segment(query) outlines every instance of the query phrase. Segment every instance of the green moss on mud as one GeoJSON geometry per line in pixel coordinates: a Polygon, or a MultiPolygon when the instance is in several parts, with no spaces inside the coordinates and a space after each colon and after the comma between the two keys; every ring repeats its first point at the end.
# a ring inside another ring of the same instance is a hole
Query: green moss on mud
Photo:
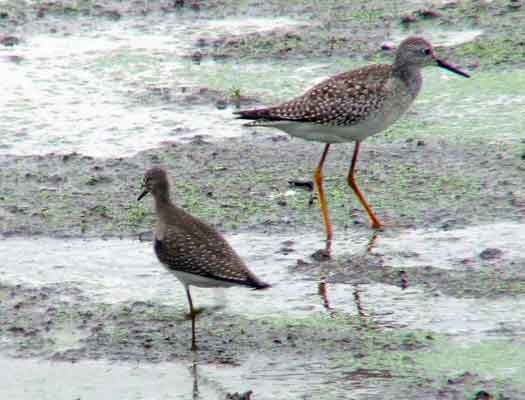
{"type": "Polygon", "coordinates": [[[523,58],[525,54],[525,43],[521,40],[517,40],[517,38],[511,38],[499,37],[497,38],[489,38],[482,40],[478,40],[471,43],[466,43],[458,47],[456,51],[459,56],[476,57],[480,63],[493,65],[508,64],[523,62],[523,58]]]}
{"type": "MultiPolygon", "coordinates": [[[[432,351],[419,352],[414,355],[415,365],[423,370],[431,377],[438,379],[443,376],[458,375],[467,372],[478,375],[486,379],[494,379],[499,382],[503,390],[507,384],[511,384],[517,388],[525,389],[525,384],[522,379],[525,373],[525,352],[522,346],[510,341],[486,341],[465,345],[442,338],[437,341],[432,351]]],[[[472,391],[482,389],[473,386],[472,391]]]]}

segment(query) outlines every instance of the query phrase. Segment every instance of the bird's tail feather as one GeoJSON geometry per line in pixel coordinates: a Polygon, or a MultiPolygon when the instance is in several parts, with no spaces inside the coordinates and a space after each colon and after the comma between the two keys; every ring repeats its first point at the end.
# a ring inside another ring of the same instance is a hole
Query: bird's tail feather
{"type": "Polygon", "coordinates": [[[268,109],[264,108],[266,109],[256,109],[237,111],[234,112],[238,119],[250,119],[255,120],[260,119],[269,118],[269,113],[268,109]]]}

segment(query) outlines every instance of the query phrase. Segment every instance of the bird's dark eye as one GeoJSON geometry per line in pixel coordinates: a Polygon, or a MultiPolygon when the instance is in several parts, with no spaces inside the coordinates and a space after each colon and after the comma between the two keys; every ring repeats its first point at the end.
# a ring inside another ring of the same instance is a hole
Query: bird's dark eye
{"type": "Polygon", "coordinates": [[[430,50],[432,49],[427,48],[425,49],[423,49],[422,52],[426,55],[430,55],[432,51],[430,50]]]}

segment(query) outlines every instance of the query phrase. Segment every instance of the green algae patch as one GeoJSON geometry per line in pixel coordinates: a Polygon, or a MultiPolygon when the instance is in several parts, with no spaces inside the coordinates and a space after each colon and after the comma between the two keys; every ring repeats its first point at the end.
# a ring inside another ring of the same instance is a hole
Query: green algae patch
{"type": "Polygon", "coordinates": [[[403,138],[453,141],[457,143],[468,144],[501,142],[516,143],[521,139],[525,118],[521,110],[525,104],[525,96],[522,89],[525,85],[525,71],[517,70],[502,72],[481,71],[473,72],[471,79],[463,79],[429,68],[425,72],[425,80],[422,91],[410,111],[385,133],[390,140],[403,138]]]}
{"type": "Polygon", "coordinates": [[[315,80],[316,76],[316,68],[306,68],[303,63],[262,62],[254,63],[249,62],[226,64],[208,62],[197,65],[187,62],[177,67],[177,78],[194,83],[194,84],[227,93],[233,90],[242,95],[252,96],[257,95],[263,98],[265,102],[278,101],[284,100],[289,97],[296,96],[309,87],[308,79],[315,80]],[[296,74],[300,72],[300,77],[296,74]]]}
{"type": "Polygon", "coordinates": [[[432,349],[414,354],[415,366],[419,368],[430,378],[438,380],[445,376],[456,376],[466,372],[478,375],[484,379],[494,380],[500,383],[502,390],[508,383],[519,389],[525,388],[523,380],[525,373],[525,351],[522,345],[514,341],[486,340],[478,343],[462,344],[441,338],[432,349]]]}
{"type": "Polygon", "coordinates": [[[494,39],[478,40],[471,43],[467,43],[457,48],[456,51],[459,56],[476,57],[481,64],[488,65],[510,64],[523,62],[523,56],[525,53],[525,44],[521,41],[509,37],[501,38],[492,38],[494,39]]]}

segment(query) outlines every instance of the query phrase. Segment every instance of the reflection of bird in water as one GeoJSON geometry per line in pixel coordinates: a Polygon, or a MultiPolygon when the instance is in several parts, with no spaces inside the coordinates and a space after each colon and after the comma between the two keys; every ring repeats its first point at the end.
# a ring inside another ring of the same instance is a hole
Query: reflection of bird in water
{"type": "Polygon", "coordinates": [[[368,137],[384,130],[390,126],[404,114],[416,98],[422,86],[421,69],[427,66],[436,65],[468,78],[466,73],[440,59],[436,56],[430,43],[420,37],[410,37],[402,42],[396,52],[393,65],[379,64],[372,65],[330,77],[295,99],[273,107],[240,111],[236,113],[241,119],[254,120],[249,126],[273,127],[284,131],[290,135],[307,140],[325,143],[324,151],[315,171],[314,178],[318,190],[327,240],[326,251],[330,254],[333,231],[327,203],[324,195],[322,171],[331,143],[356,142],[347,180],[348,184],[368,214],[374,229],[380,229],[383,225],[370,206],[359,188],[355,179],[355,172],[361,141],[368,137]]]}
{"type": "MultiPolygon", "coordinates": [[[[331,306],[329,298],[328,290],[328,285],[326,281],[326,277],[324,275],[320,281],[318,285],[318,293],[322,300],[323,307],[331,313],[331,314],[335,312],[335,309],[331,306]]],[[[366,263],[376,244],[379,236],[378,232],[374,232],[368,241],[364,250],[363,257],[363,263],[367,264],[366,263]]],[[[361,303],[361,288],[357,285],[355,285],[353,294],[354,302],[356,306],[357,314],[361,317],[366,317],[364,310],[361,303]]],[[[359,256],[354,256],[353,259],[358,258],[359,260],[359,256]]]]}
{"type": "Polygon", "coordinates": [[[192,350],[196,350],[195,323],[196,315],[201,311],[194,308],[189,287],[192,285],[200,287],[221,287],[244,286],[256,289],[268,288],[270,286],[253,274],[219,232],[209,225],[174,205],[170,199],[168,179],[165,170],[158,168],[152,168],[146,172],[144,179],[145,189],[138,198],[139,200],[150,192],[154,196],[156,213],[158,218],[155,228],[154,248],[159,261],[167,267],[181,282],[185,287],[190,310],[190,315],[192,323],[192,350]]]}
{"type": "MultiPolygon", "coordinates": [[[[331,306],[328,294],[328,286],[324,278],[322,278],[318,285],[318,293],[323,301],[323,306],[331,315],[335,313],[336,309],[331,306]]],[[[358,285],[354,285],[353,297],[354,303],[356,306],[357,315],[362,318],[367,317],[366,313],[365,313],[361,303],[361,290],[358,285]]]]}
{"type": "Polygon", "coordinates": [[[360,294],[361,292],[358,285],[355,285],[353,294],[354,298],[354,302],[356,306],[357,314],[358,312],[359,317],[366,317],[366,315],[362,306],[361,302],[361,298],[360,294]]]}
{"type": "Polygon", "coordinates": [[[197,364],[194,359],[193,364],[191,368],[191,372],[193,379],[193,383],[192,400],[200,400],[198,385],[198,377],[197,364]]]}
{"type": "MultiPolygon", "coordinates": [[[[190,369],[193,380],[192,400],[209,400],[204,398],[200,395],[199,388],[199,380],[197,362],[195,359],[190,369]]],[[[236,393],[227,393],[225,396],[225,400],[250,400],[253,392],[250,390],[243,393],[234,392],[236,393]]],[[[215,388],[218,396],[220,392],[224,396],[225,390],[217,383],[213,382],[207,382],[219,387],[215,388]]]]}
{"type": "Polygon", "coordinates": [[[377,233],[374,233],[368,242],[366,249],[366,253],[371,254],[373,249],[377,245],[378,235],[377,233]]]}
{"type": "Polygon", "coordinates": [[[326,310],[331,310],[331,309],[327,293],[327,285],[325,279],[325,277],[322,277],[321,280],[318,285],[318,294],[320,295],[323,302],[323,305],[326,310]]]}

